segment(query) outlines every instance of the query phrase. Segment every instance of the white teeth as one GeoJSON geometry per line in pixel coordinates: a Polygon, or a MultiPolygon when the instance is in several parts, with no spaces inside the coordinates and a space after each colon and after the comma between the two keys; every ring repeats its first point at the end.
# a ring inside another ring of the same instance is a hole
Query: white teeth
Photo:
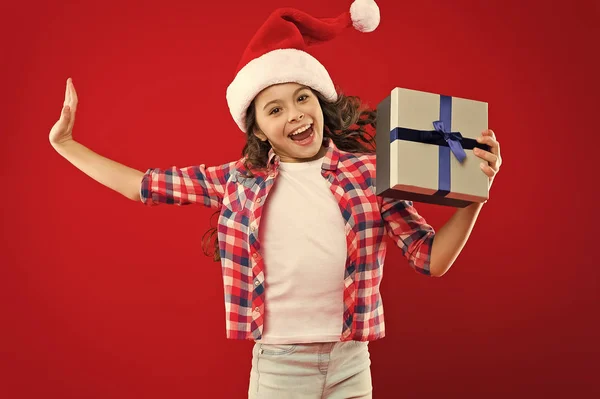
{"type": "Polygon", "coordinates": [[[288,136],[296,135],[305,131],[313,125],[306,125],[304,126],[299,128],[295,131],[289,134],[291,135],[288,136]]]}

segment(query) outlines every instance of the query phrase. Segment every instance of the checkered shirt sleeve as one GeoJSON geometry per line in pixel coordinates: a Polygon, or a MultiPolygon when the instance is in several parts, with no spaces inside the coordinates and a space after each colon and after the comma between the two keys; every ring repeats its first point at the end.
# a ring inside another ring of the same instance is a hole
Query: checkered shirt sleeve
{"type": "Polygon", "coordinates": [[[142,179],[140,190],[140,198],[143,203],[150,206],[154,206],[162,203],[167,204],[186,205],[198,203],[218,210],[222,205],[226,185],[235,162],[218,166],[208,167],[201,165],[182,168],[172,167],[168,169],[151,168],[147,170],[142,179]]]}
{"type": "Polygon", "coordinates": [[[417,211],[414,207],[412,201],[384,198],[382,202],[380,210],[385,223],[387,233],[401,250],[403,255],[407,258],[410,266],[417,272],[431,276],[430,269],[431,252],[435,231],[417,211]]]}

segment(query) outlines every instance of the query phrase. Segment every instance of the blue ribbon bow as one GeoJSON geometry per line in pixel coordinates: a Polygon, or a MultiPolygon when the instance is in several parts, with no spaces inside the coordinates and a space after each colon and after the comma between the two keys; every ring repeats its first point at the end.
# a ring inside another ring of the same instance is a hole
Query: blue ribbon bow
{"type": "Polygon", "coordinates": [[[442,135],[443,139],[447,142],[450,149],[461,164],[467,156],[461,144],[463,138],[460,132],[449,132],[445,126],[443,121],[439,120],[432,123],[436,132],[422,132],[425,133],[429,133],[442,135]]]}

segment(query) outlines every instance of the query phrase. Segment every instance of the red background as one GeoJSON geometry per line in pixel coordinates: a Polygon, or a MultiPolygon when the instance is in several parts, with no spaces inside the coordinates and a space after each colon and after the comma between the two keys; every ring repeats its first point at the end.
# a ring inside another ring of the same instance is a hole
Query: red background
{"type": "MultiPolygon", "coordinates": [[[[0,396],[4,398],[246,398],[252,341],[226,341],[221,268],[200,252],[200,238],[209,226],[210,208],[144,207],[96,183],[55,153],[46,136],[60,114],[67,77],[72,77],[80,99],[73,137],[94,151],[144,172],[146,168],[224,163],[240,156],[244,140],[229,114],[224,94],[243,50],[257,28],[275,7],[290,5],[320,16],[335,16],[349,6],[350,1],[235,1],[223,2],[47,2],[43,4],[9,3],[2,4],[2,145],[2,248],[0,256],[0,396]]],[[[382,287],[388,336],[370,344],[375,398],[420,397],[591,397],[600,392],[592,378],[600,348],[598,341],[598,246],[594,238],[599,221],[594,185],[598,183],[597,92],[598,1],[559,2],[531,1],[379,1],[383,22],[371,35],[351,31],[314,51],[339,87],[375,106],[395,85],[489,102],[489,124],[500,140],[504,162],[466,248],[444,278],[427,278],[412,271],[398,249],[390,246],[382,287]]],[[[437,229],[452,215],[452,208],[415,204],[420,213],[437,229]]]]}

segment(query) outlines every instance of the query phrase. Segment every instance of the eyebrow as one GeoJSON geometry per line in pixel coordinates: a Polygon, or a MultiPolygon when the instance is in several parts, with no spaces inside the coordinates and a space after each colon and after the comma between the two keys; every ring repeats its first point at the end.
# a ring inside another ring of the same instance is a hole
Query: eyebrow
{"type": "MultiPolygon", "coordinates": [[[[311,89],[307,86],[303,86],[295,90],[292,96],[293,97],[299,92],[302,90],[307,89],[311,89]]],[[[276,99],[269,102],[263,107],[263,111],[272,103],[274,103],[281,100],[277,99],[276,99]]]]}

